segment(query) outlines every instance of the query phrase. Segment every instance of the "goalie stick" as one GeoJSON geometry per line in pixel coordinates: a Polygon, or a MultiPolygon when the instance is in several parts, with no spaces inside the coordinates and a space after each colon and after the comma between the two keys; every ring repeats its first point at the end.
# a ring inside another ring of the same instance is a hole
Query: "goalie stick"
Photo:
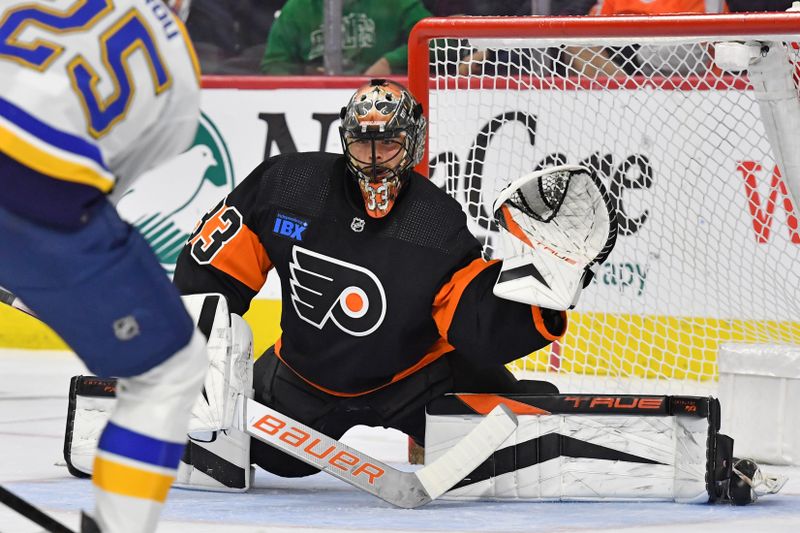
{"type": "Polygon", "coordinates": [[[42,527],[47,531],[53,533],[74,533],[73,531],[23,499],[4,488],[0,485],[0,502],[36,524],[42,527]]]}
{"type": "Polygon", "coordinates": [[[396,469],[321,433],[253,400],[239,396],[239,406],[241,416],[236,419],[244,423],[241,430],[253,437],[358,488],[400,508],[415,508],[426,504],[442,495],[486,460],[517,428],[517,419],[505,405],[498,405],[466,436],[433,463],[413,472],[396,469]]]}
{"type": "MultiPolygon", "coordinates": [[[[238,415],[234,417],[236,428],[261,441],[389,503],[402,508],[415,508],[426,504],[442,495],[482,463],[515,431],[517,424],[516,416],[504,405],[499,405],[488,414],[484,420],[444,455],[431,464],[412,472],[402,471],[379,461],[249,398],[240,395],[237,400],[238,415]]],[[[16,299],[10,292],[0,289],[0,301],[9,305],[16,299]]],[[[20,307],[13,307],[27,313],[20,307]]]]}

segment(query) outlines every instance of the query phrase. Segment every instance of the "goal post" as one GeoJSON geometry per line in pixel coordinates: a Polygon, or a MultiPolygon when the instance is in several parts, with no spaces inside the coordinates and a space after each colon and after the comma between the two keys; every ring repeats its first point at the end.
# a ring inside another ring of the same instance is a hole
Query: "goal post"
{"type": "Polygon", "coordinates": [[[424,19],[413,29],[409,42],[409,87],[423,105],[431,126],[426,157],[418,168],[461,203],[487,257],[502,257],[497,227],[490,215],[493,199],[508,182],[546,165],[586,164],[604,180],[620,212],[620,232],[615,249],[572,313],[564,339],[514,364],[516,372],[543,374],[569,391],[703,393],[713,389],[717,376],[716,353],[722,343],[800,344],[800,201],[789,192],[800,190],[791,157],[800,157],[800,126],[786,110],[799,108],[796,85],[800,14],[781,14],[584,17],[458,17],[424,19]],[[766,50],[781,54],[776,67],[790,78],[782,106],[765,113],[771,94],[753,90],[746,53],[759,62],[766,50]],[[716,61],[715,43],[745,42],[737,60],[716,61]],[[790,121],[777,128],[781,146],[776,150],[774,120],[790,121]]]}

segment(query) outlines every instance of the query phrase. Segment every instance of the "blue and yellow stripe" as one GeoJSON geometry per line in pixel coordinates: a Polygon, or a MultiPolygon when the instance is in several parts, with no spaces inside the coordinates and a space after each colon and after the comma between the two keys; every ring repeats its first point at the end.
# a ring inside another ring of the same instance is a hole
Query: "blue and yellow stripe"
{"type": "Polygon", "coordinates": [[[155,466],[173,469],[177,467],[183,452],[184,444],[165,441],[125,428],[109,422],[106,427],[98,443],[98,450],[129,458],[137,461],[155,466]]]}
{"type": "Polygon", "coordinates": [[[40,173],[54,178],[95,187],[104,192],[109,192],[114,184],[114,177],[106,165],[99,149],[96,145],[78,136],[57,129],[43,122],[6,99],[0,98],[0,150],[26,166],[40,173]]]}
{"type": "Polygon", "coordinates": [[[113,461],[98,454],[95,458],[93,470],[93,485],[106,492],[135,498],[151,500],[160,503],[165,502],[175,476],[149,471],[113,461]]]}
{"type": "Polygon", "coordinates": [[[183,452],[184,444],[160,440],[122,427],[109,422],[100,439],[93,469],[93,483],[100,489],[110,493],[160,502],[164,502],[174,479],[176,470],[183,452]]]}

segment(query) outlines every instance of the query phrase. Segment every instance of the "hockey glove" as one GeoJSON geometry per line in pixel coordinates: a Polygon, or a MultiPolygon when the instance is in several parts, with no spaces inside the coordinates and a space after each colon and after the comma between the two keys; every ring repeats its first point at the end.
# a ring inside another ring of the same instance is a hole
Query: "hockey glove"
{"type": "Polygon", "coordinates": [[[603,183],[588,168],[575,165],[564,165],[533,172],[513,182],[501,192],[494,204],[494,216],[500,226],[505,256],[500,274],[492,292],[498,297],[556,310],[566,310],[575,306],[582,288],[588,285],[596,269],[606,258],[614,247],[617,231],[615,209],[603,183]]]}

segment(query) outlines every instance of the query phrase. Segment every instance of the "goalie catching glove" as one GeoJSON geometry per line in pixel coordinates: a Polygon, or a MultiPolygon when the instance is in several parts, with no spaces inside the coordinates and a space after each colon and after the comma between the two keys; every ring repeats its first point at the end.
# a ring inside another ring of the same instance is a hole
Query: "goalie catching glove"
{"type": "Polygon", "coordinates": [[[536,171],[513,182],[500,193],[493,207],[494,217],[500,226],[505,256],[500,274],[493,291],[497,297],[556,310],[565,310],[575,307],[582,288],[588,285],[597,268],[609,255],[614,246],[617,232],[616,212],[604,185],[596,175],[586,167],[575,165],[563,165],[536,171]]]}

